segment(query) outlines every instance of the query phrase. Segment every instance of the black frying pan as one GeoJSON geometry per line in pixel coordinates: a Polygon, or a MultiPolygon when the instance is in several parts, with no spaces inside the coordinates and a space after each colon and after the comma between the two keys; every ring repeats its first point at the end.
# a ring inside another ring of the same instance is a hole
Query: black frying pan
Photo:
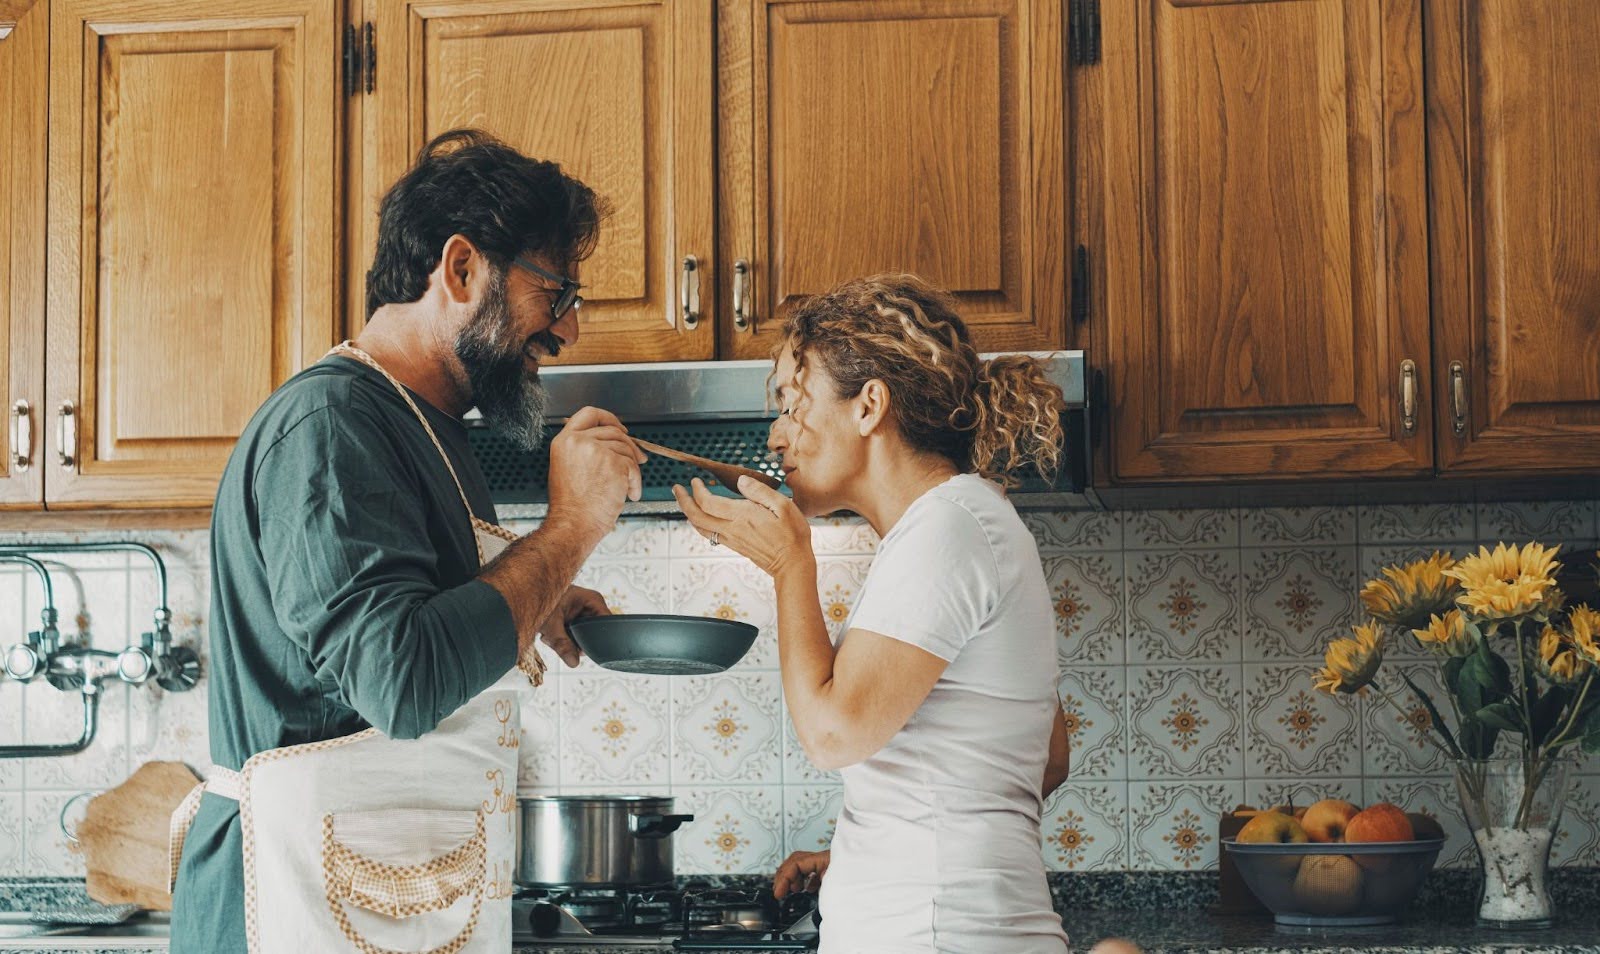
{"type": "Polygon", "coordinates": [[[602,667],[622,672],[664,675],[702,675],[726,670],[746,654],[758,634],[758,629],[748,623],[705,617],[652,614],[620,614],[582,618],[568,623],[568,631],[580,650],[602,667]]]}

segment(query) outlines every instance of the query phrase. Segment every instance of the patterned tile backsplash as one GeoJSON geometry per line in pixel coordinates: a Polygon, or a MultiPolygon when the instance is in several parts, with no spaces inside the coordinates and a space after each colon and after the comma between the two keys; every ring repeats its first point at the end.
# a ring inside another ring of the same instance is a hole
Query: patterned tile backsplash
{"type": "MultiPolygon", "coordinates": [[[[1540,503],[1026,514],[1042,555],[1055,609],[1061,698],[1073,736],[1073,776],[1048,802],[1043,820],[1043,857],[1054,871],[1203,870],[1216,866],[1217,812],[1241,801],[1264,804],[1336,795],[1360,802],[1387,799],[1440,817],[1452,837],[1442,864],[1475,864],[1443,761],[1418,735],[1427,716],[1418,707],[1313,693],[1308,676],[1326,643],[1358,618],[1357,585],[1384,563],[1441,548],[1458,554],[1482,541],[1536,538],[1594,552],[1600,533],[1600,504],[1559,501],[1540,503]]],[[[762,631],[751,653],[725,675],[675,679],[618,675],[586,663],[559,672],[523,706],[520,784],[524,791],[671,793],[698,818],[678,835],[679,873],[769,873],[788,851],[825,847],[840,809],[839,777],[810,766],[785,715],[777,660],[772,586],[763,574],[671,519],[628,519],[607,537],[579,577],[619,611],[702,614],[749,621],[762,631]]],[[[0,761],[0,876],[80,875],[82,864],[58,829],[58,816],[74,794],[113,786],[147,759],[181,759],[203,775],[208,769],[206,683],[187,695],[108,685],[99,737],[89,751],[69,758],[0,761]]],[[[115,651],[147,629],[157,601],[153,572],[140,558],[104,553],[56,556],[53,568],[64,633],[115,651]]],[[[832,519],[815,524],[820,599],[831,628],[842,627],[869,567],[877,538],[860,520],[832,519]]],[[[206,532],[120,533],[158,547],[168,564],[177,637],[204,650],[209,557],[206,532]]],[[[58,742],[76,736],[80,715],[76,699],[43,685],[0,682],[0,744],[58,742]]],[[[1600,865],[1600,759],[1582,764],[1554,853],[1561,864],[1600,865]]],[[[36,583],[14,567],[0,568],[0,644],[36,627],[42,598],[36,583]]],[[[1389,654],[1429,688],[1438,681],[1420,645],[1394,645],[1389,654]]],[[[0,543],[82,540],[84,535],[7,535],[0,516],[0,543]]]]}

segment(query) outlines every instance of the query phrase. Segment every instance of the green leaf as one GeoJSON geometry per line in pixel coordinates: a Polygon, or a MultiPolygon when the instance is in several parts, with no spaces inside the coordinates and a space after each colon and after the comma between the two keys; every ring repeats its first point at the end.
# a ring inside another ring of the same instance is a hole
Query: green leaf
{"type": "Polygon", "coordinates": [[[1506,661],[1483,643],[1476,652],[1467,657],[1461,673],[1464,689],[1469,685],[1476,686],[1481,696],[1480,701],[1497,701],[1511,696],[1513,691],[1510,675],[1510,669],[1506,661]]]}
{"type": "Polygon", "coordinates": [[[1561,686],[1553,686],[1537,699],[1532,712],[1533,723],[1530,738],[1531,744],[1536,747],[1542,745],[1560,725],[1564,724],[1567,706],[1573,697],[1571,691],[1561,686]]]}
{"type": "Polygon", "coordinates": [[[1595,755],[1600,755],[1600,731],[1588,732],[1583,738],[1581,748],[1586,754],[1595,755]]]}
{"type": "Polygon", "coordinates": [[[1432,720],[1433,725],[1439,732],[1446,742],[1453,755],[1459,759],[1463,753],[1461,749],[1431,698],[1403,670],[1399,670],[1402,678],[1428,711],[1432,720]]]}
{"type": "Polygon", "coordinates": [[[1498,731],[1481,723],[1470,714],[1463,714],[1458,732],[1461,747],[1466,756],[1473,759],[1484,759],[1492,755],[1498,735],[1498,731]]]}
{"type": "Polygon", "coordinates": [[[1486,725],[1503,731],[1524,732],[1525,728],[1521,723],[1521,714],[1513,704],[1504,702],[1499,702],[1479,709],[1476,713],[1476,718],[1486,725]]]}

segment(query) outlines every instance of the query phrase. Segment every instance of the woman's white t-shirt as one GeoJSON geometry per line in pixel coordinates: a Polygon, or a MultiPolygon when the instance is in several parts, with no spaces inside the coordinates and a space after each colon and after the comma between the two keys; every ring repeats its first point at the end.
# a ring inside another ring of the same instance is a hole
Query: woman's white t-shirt
{"type": "Polygon", "coordinates": [[[1047,887],[1040,842],[1041,789],[1056,702],[1054,630],[1045,578],[1033,538],[997,485],[971,473],[954,477],[918,498],[883,539],[847,626],[888,636],[931,652],[950,663],[925,700],[902,729],[875,755],[843,770],[844,800],[820,897],[822,954],[892,954],[896,952],[970,952],[980,954],[1062,954],[1068,942],[1047,887]]]}

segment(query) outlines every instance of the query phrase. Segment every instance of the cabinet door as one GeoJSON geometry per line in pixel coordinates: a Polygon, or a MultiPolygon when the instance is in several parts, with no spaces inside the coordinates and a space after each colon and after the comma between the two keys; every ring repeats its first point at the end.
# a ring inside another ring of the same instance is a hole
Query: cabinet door
{"type": "Polygon", "coordinates": [[[0,431],[0,509],[37,509],[42,506],[44,449],[40,429],[43,399],[45,244],[45,150],[48,19],[48,3],[41,0],[7,16],[6,5],[0,4],[0,91],[0,172],[0,400],[4,401],[5,425],[0,431]]]}
{"type": "Polygon", "coordinates": [[[1062,0],[841,0],[830,2],[723,0],[719,25],[722,300],[731,306],[737,261],[749,265],[748,322],[731,315],[720,324],[725,356],[766,357],[787,312],[798,300],[851,278],[889,271],[912,271],[954,292],[982,350],[1060,348],[1067,314],[1062,0]]]}
{"type": "Polygon", "coordinates": [[[529,156],[556,161],[608,199],[613,208],[594,255],[579,266],[585,297],[577,346],[564,350],[557,364],[711,358],[714,352],[712,107],[713,33],[711,0],[525,0],[509,2],[397,2],[380,4],[377,20],[378,76],[368,115],[375,115],[378,167],[373,176],[368,252],[376,227],[377,201],[431,137],[458,126],[482,127],[529,156]],[[687,280],[698,306],[692,318],[683,314],[684,260],[692,256],[697,266],[687,280]]]}
{"type": "Polygon", "coordinates": [[[49,430],[67,439],[51,442],[51,454],[70,454],[71,465],[46,468],[49,506],[209,505],[222,467],[239,433],[272,389],[329,348],[334,328],[338,161],[336,142],[339,7],[331,0],[143,0],[55,0],[52,10],[50,135],[49,430]]]}
{"type": "Polygon", "coordinates": [[[1145,0],[1103,4],[1103,62],[1078,74],[1099,87],[1098,121],[1084,130],[1105,166],[1098,189],[1086,198],[1104,280],[1103,326],[1095,331],[1097,358],[1109,377],[1113,476],[1128,481],[1423,473],[1432,465],[1425,201],[1420,0],[1145,0]]]}
{"type": "Polygon", "coordinates": [[[1433,190],[1433,286],[1441,465],[1446,472],[1564,472],[1593,475],[1600,471],[1600,120],[1596,100],[1600,93],[1600,4],[1589,0],[1454,0],[1429,4],[1430,173],[1433,190]]]}

